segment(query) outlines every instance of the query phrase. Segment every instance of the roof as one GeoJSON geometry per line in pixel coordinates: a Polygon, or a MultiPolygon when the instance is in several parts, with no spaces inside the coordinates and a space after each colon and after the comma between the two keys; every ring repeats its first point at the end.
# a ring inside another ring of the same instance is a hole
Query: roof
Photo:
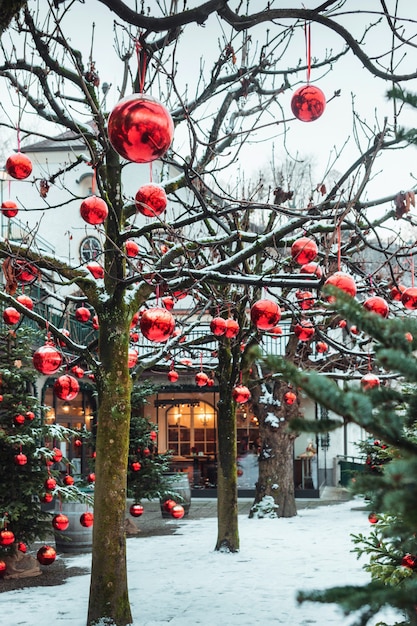
{"type": "Polygon", "coordinates": [[[58,135],[54,138],[44,139],[21,147],[21,152],[25,153],[29,153],[51,151],[65,151],[77,149],[86,149],[86,144],[82,137],[71,130],[69,130],[58,135]]]}

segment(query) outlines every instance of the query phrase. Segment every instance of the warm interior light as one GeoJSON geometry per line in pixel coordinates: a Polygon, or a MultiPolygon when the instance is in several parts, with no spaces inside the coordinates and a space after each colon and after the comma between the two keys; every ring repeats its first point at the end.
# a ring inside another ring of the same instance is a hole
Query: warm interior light
{"type": "Polygon", "coordinates": [[[70,410],[70,406],[69,401],[68,403],[67,401],[63,403],[62,408],[63,412],[68,413],[70,410]]]}

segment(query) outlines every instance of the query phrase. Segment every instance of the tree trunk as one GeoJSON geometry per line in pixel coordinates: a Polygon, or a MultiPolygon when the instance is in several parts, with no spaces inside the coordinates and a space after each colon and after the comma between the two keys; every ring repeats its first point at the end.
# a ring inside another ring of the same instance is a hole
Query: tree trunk
{"type": "Polygon", "coordinates": [[[88,618],[89,625],[104,617],[111,618],[116,626],[125,626],[132,623],[127,584],[125,532],[124,526],[126,499],[126,487],[129,435],[131,392],[131,380],[128,367],[128,345],[130,321],[122,304],[118,307],[113,301],[113,306],[100,318],[100,333],[99,346],[101,366],[96,378],[99,404],[96,449],[93,543],[92,552],[92,566],[88,618]]]}

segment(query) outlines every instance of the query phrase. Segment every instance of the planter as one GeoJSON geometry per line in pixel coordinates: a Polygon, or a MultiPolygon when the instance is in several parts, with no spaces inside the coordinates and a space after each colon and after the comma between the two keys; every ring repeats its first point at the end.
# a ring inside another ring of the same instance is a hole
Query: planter
{"type": "Polygon", "coordinates": [[[161,513],[163,518],[172,518],[171,514],[164,509],[164,502],[169,499],[173,499],[184,508],[184,515],[187,516],[189,512],[191,504],[191,489],[189,479],[188,472],[172,472],[174,473],[164,474],[164,478],[168,484],[166,494],[161,499],[161,513]]]}
{"type": "Polygon", "coordinates": [[[80,553],[91,552],[92,548],[92,531],[93,527],[85,527],[80,524],[80,516],[86,512],[93,512],[93,509],[85,503],[77,502],[63,502],[60,511],[55,511],[55,513],[61,512],[69,518],[69,527],[64,531],[54,530],[55,540],[57,552],[66,553],[80,553]]]}

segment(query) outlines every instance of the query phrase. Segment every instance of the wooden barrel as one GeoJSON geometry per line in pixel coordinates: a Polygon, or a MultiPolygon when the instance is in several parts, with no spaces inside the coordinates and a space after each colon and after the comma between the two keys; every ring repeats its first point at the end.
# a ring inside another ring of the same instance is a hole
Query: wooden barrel
{"type": "Polygon", "coordinates": [[[164,474],[164,478],[168,484],[167,492],[165,496],[161,498],[161,513],[163,518],[172,518],[171,514],[164,509],[164,502],[169,499],[175,500],[177,504],[180,504],[184,509],[184,515],[187,516],[189,512],[191,504],[191,489],[189,479],[188,472],[172,472],[174,473],[164,474]]]}
{"type": "Polygon", "coordinates": [[[85,503],[75,502],[63,502],[60,511],[55,511],[55,515],[59,512],[67,516],[69,520],[69,527],[64,531],[54,530],[55,540],[57,552],[66,553],[78,553],[91,552],[92,548],[92,527],[85,527],[81,525],[80,520],[81,515],[86,512],[93,512],[93,509],[85,503]]]}

